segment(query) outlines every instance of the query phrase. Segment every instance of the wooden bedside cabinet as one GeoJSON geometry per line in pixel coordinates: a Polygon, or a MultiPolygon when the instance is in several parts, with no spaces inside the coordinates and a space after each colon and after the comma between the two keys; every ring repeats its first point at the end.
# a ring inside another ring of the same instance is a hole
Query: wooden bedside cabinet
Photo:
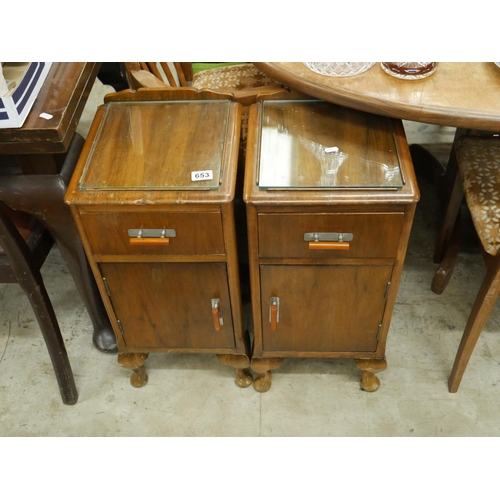
{"type": "Polygon", "coordinates": [[[133,369],[131,383],[138,388],[148,382],[144,362],[150,352],[216,353],[222,362],[236,368],[236,383],[243,388],[253,383],[249,371],[249,349],[243,326],[233,206],[240,130],[241,106],[228,100],[198,100],[109,102],[98,110],[83,152],[65,198],[73,213],[117,338],[120,365],[133,369]]]}
{"type": "Polygon", "coordinates": [[[365,391],[375,391],[381,383],[374,374],[386,368],[385,353],[386,340],[396,297],[415,209],[419,195],[409,152],[401,122],[344,108],[320,101],[264,101],[251,108],[247,149],[244,196],[247,207],[248,238],[254,334],[254,343],[251,368],[261,375],[254,382],[255,389],[263,393],[271,387],[271,370],[279,367],[284,357],[306,357],[353,358],[362,371],[361,386],[365,391]]]}

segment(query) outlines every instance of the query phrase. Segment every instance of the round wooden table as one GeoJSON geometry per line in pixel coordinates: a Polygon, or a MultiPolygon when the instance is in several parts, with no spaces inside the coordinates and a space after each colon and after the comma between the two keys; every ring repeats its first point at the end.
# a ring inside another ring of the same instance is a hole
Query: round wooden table
{"type": "Polygon", "coordinates": [[[301,62],[259,62],[254,64],[266,74],[292,88],[314,97],[362,111],[412,121],[471,129],[494,131],[500,131],[500,68],[494,62],[462,63],[452,63],[440,62],[434,75],[421,80],[403,80],[387,75],[378,63],[364,73],[350,77],[335,77],[323,76],[310,70],[301,62]]]}

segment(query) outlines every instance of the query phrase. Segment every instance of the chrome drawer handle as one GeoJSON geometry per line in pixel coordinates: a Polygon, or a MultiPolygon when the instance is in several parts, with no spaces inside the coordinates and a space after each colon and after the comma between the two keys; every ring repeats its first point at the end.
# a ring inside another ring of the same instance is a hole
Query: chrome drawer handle
{"type": "Polygon", "coordinates": [[[310,232],[304,234],[304,241],[312,241],[319,242],[317,241],[338,242],[349,242],[353,240],[353,233],[346,233],[324,232],[310,232]]]}

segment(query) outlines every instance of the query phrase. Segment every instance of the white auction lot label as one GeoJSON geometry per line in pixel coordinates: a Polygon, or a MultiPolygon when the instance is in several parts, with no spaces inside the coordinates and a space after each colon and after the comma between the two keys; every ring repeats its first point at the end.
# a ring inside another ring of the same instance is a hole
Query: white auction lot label
{"type": "Polygon", "coordinates": [[[191,172],[191,180],[193,181],[197,181],[212,180],[213,178],[213,170],[204,170],[202,171],[195,171],[191,172]]]}

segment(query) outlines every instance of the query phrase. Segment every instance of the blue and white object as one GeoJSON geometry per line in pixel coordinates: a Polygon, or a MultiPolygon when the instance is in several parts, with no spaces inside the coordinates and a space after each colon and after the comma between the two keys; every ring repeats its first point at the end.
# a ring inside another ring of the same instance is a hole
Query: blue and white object
{"type": "MultiPolygon", "coordinates": [[[[49,62],[34,62],[30,63],[26,63],[25,71],[20,74],[16,79],[16,86],[5,95],[0,98],[0,128],[20,128],[23,124],[44,82],[52,64],[49,62]]],[[[7,79],[8,66],[8,62],[2,69],[7,79]]]]}

